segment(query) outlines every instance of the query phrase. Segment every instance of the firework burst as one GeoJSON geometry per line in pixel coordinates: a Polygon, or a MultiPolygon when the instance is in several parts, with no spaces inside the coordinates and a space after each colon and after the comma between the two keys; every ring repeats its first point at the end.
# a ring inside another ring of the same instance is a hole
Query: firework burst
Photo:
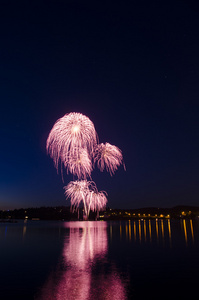
{"type": "Polygon", "coordinates": [[[94,157],[94,162],[98,164],[97,165],[100,170],[100,171],[104,171],[105,168],[110,173],[111,177],[122,163],[123,163],[125,169],[125,166],[123,160],[122,151],[117,147],[108,143],[103,144],[102,142],[101,144],[97,145],[95,150],[94,157]]]}
{"type": "Polygon", "coordinates": [[[89,189],[89,182],[86,180],[80,180],[82,181],[76,180],[78,181],[70,181],[68,185],[64,187],[65,191],[65,194],[66,198],[70,198],[71,200],[71,205],[76,208],[77,206],[78,208],[82,200],[83,201],[85,202],[85,199],[89,189]]]}
{"type": "Polygon", "coordinates": [[[98,192],[95,182],[91,181],[83,180],[78,180],[76,181],[71,181],[68,185],[64,187],[65,191],[65,195],[67,199],[70,198],[71,200],[71,206],[75,209],[79,207],[81,202],[82,201],[83,201],[84,209],[86,217],[87,219],[91,210],[95,211],[99,211],[103,209],[106,205],[107,201],[106,195],[107,196],[106,192],[102,191],[98,192]]]}
{"type": "Polygon", "coordinates": [[[90,197],[89,201],[90,205],[90,209],[93,211],[99,211],[104,209],[106,205],[107,201],[107,193],[104,191],[100,191],[99,193],[97,189],[95,190],[90,192],[89,197],[90,197]]]}
{"type": "Polygon", "coordinates": [[[73,208],[77,208],[80,204],[82,200],[83,202],[85,214],[88,218],[89,213],[88,208],[88,195],[90,190],[88,189],[94,184],[92,181],[82,180],[79,180],[75,181],[71,181],[68,185],[64,187],[65,190],[65,194],[66,198],[70,198],[71,200],[71,205],[73,208]]]}
{"type": "Polygon", "coordinates": [[[68,185],[64,187],[66,198],[71,200],[71,208],[76,209],[80,206],[81,202],[83,202],[85,218],[88,219],[90,210],[99,212],[101,210],[105,208],[107,201],[107,193],[103,191],[98,191],[96,184],[92,181],[87,181],[88,176],[91,180],[91,173],[93,169],[93,164],[97,164],[98,168],[103,172],[105,168],[110,174],[112,176],[121,164],[125,167],[123,160],[122,151],[117,147],[108,143],[102,144],[104,143],[98,144],[98,137],[93,123],[89,118],[80,113],[70,113],[57,120],[49,134],[46,145],[47,152],[51,157],[58,172],[59,164],[61,165],[62,180],[63,178],[63,171],[62,166],[69,172],[79,179],[75,181],[71,181],[68,185]]]}
{"type": "Polygon", "coordinates": [[[84,163],[79,164],[77,169],[77,164],[74,168],[76,176],[78,173],[79,175],[78,179],[82,173],[84,178],[86,174],[90,174],[92,168],[90,168],[90,162],[87,157],[85,160],[85,153],[87,150],[87,155],[91,160],[93,151],[97,143],[97,134],[94,125],[91,120],[87,117],[80,113],[70,113],[65,115],[56,122],[51,130],[47,140],[46,146],[47,152],[52,158],[54,162],[55,166],[58,172],[59,163],[63,163],[66,168],[70,171],[71,169],[71,161],[79,160],[79,158],[84,156],[84,163]]]}
{"type": "Polygon", "coordinates": [[[69,157],[68,158],[64,160],[64,166],[66,167],[67,171],[74,175],[75,175],[79,178],[77,179],[85,179],[88,177],[92,178],[91,177],[92,167],[92,162],[86,149],[78,149],[80,150],[76,151],[74,155],[69,155],[69,157]]]}

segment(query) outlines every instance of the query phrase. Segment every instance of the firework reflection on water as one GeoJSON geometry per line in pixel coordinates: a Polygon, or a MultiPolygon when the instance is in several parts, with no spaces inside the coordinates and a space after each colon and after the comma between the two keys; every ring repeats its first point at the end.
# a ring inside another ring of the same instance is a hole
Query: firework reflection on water
{"type": "Polygon", "coordinates": [[[65,241],[61,260],[57,267],[56,271],[51,273],[43,287],[37,300],[61,300],[65,299],[70,300],[80,300],[107,299],[121,300],[126,299],[126,293],[124,284],[115,266],[113,264],[108,273],[104,272],[103,266],[106,261],[106,257],[108,249],[107,228],[107,222],[69,222],[65,225],[70,228],[70,232],[69,237],[65,239],[65,241]],[[93,271],[95,274],[94,278],[92,275],[93,271]],[[97,273],[96,270],[96,264],[97,266],[97,273]]]}

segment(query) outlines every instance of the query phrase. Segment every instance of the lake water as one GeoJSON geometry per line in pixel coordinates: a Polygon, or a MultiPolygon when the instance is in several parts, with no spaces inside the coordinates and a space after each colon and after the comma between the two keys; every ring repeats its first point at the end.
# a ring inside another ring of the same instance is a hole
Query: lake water
{"type": "Polygon", "coordinates": [[[199,246],[199,220],[174,220],[146,220],[107,222],[100,221],[94,222],[68,222],[46,221],[20,221],[14,224],[8,223],[0,223],[0,299],[52,300],[107,299],[115,300],[130,299],[144,299],[148,297],[155,299],[165,296],[175,300],[183,296],[191,297],[198,294],[199,246]]]}

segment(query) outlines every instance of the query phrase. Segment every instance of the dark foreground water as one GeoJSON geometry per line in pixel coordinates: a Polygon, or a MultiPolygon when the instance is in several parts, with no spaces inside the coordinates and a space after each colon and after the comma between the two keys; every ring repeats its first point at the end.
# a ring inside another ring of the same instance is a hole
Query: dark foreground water
{"type": "Polygon", "coordinates": [[[63,300],[67,299],[82,300],[109,299],[113,300],[132,299],[143,299],[147,297],[151,299],[158,299],[162,297],[167,297],[171,299],[179,299],[183,296],[190,298],[198,294],[199,282],[199,220],[169,220],[148,220],[113,222],[83,222],[21,221],[15,224],[0,224],[0,299],[24,299],[29,300],[33,299],[40,300],[56,299],[63,300]]]}

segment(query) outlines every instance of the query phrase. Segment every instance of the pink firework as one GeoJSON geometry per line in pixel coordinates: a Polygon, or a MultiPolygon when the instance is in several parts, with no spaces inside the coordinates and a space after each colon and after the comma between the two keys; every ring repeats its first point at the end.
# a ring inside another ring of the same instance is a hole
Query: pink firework
{"type": "Polygon", "coordinates": [[[70,181],[68,185],[64,187],[65,191],[65,194],[66,198],[70,198],[71,200],[71,206],[75,207],[79,207],[79,206],[82,200],[85,204],[85,199],[87,194],[89,190],[89,182],[86,180],[78,180],[76,181],[70,181]]]}
{"type": "MultiPolygon", "coordinates": [[[[73,169],[69,166],[71,158],[73,161],[79,158],[82,154],[82,148],[85,155],[86,150],[90,159],[97,142],[97,134],[94,125],[90,119],[86,116],[80,113],[70,113],[65,115],[61,118],[57,120],[52,129],[48,137],[46,146],[47,152],[52,158],[58,171],[59,162],[63,163],[65,167],[67,167],[70,172],[73,169]]],[[[90,162],[88,159],[84,159],[84,163],[80,164],[75,170],[75,174],[81,176],[81,175],[90,174],[92,168],[90,168],[90,162]],[[82,172],[76,170],[82,168],[82,172]]]]}
{"type": "Polygon", "coordinates": [[[65,115],[61,118],[57,120],[49,134],[46,144],[47,152],[51,157],[58,172],[59,164],[61,165],[62,178],[63,180],[63,170],[62,165],[69,172],[79,179],[75,181],[71,181],[68,185],[64,187],[66,198],[71,198],[71,206],[73,209],[77,209],[83,201],[84,211],[84,216],[87,220],[91,209],[98,212],[106,207],[107,200],[107,196],[106,192],[97,190],[96,184],[92,181],[87,181],[87,177],[91,178],[91,173],[93,169],[93,164],[97,163],[97,165],[102,172],[105,168],[110,174],[112,176],[121,164],[125,167],[123,160],[122,151],[117,147],[108,143],[102,144],[104,143],[98,144],[98,137],[93,123],[88,117],[80,113],[73,112],[65,115]]]}
{"type": "MultiPolygon", "coordinates": [[[[108,143],[103,144],[102,142],[101,144],[97,145],[94,155],[94,162],[97,162],[97,165],[100,170],[100,171],[104,171],[105,167],[110,174],[112,176],[118,168],[123,162],[123,160],[122,151],[117,147],[108,143]]],[[[123,163],[124,167],[125,169],[125,165],[123,163]]]]}
{"type": "Polygon", "coordinates": [[[105,209],[107,201],[107,193],[105,191],[101,191],[99,192],[96,190],[90,192],[89,197],[90,209],[93,211],[99,211],[105,209]]]}
{"type": "Polygon", "coordinates": [[[81,202],[82,201],[83,201],[84,209],[86,217],[88,217],[90,209],[89,210],[88,195],[90,190],[88,189],[93,186],[94,183],[92,181],[82,180],[78,180],[76,181],[72,181],[65,187],[64,188],[65,190],[65,194],[66,198],[70,198],[71,200],[71,206],[74,208],[78,208],[81,202]]]}
{"type": "Polygon", "coordinates": [[[77,152],[76,150],[74,155],[69,155],[68,160],[65,160],[64,163],[65,168],[66,166],[67,171],[78,177],[78,179],[82,179],[80,178],[86,179],[87,177],[91,177],[92,167],[92,162],[86,149],[79,149],[77,152]]]}
{"type": "Polygon", "coordinates": [[[65,192],[65,194],[66,198],[70,198],[71,200],[71,206],[74,208],[78,208],[80,205],[81,201],[83,201],[84,209],[87,220],[90,212],[90,210],[97,211],[101,210],[106,207],[107,200],[106,196],[106,192],[100,191],[102,192],[98,192],[95,182],[91,181],[83,180],[79,180],[75,181],[71,181],[65,188],[64,186],[65,192]]]}

